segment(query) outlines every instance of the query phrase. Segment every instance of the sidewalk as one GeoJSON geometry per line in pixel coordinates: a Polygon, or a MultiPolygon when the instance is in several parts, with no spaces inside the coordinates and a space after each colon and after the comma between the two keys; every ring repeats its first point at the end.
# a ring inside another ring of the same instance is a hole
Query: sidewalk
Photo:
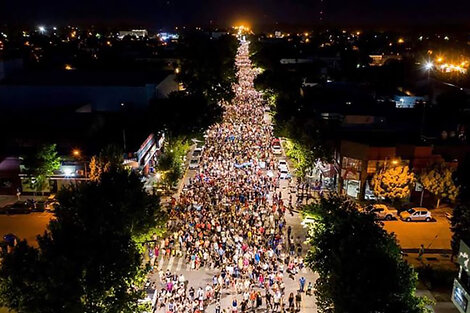
{"type": "Polygon", "coordinates": [[[450,298],[446,301],[439,301],[444,299],[440,299],[441,297],[436,298],[429,290],[425,289],[418,289],[415,293],[419,296],[425,296],[430,299],[436,304],[431,307],[431,309],[436,313],[459,313],[458,309],[455,306],[450,300],[450,298]]]}

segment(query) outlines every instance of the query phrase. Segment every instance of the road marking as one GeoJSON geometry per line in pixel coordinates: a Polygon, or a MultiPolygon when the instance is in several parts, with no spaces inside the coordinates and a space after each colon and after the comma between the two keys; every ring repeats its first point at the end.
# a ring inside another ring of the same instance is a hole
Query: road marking
{"type": "Polygon", "coordinates": [[[171,270],[171,269],[173,265],[174,260],[174,256],[171,256],[171,257],[168,264],[167,269],[167,270],[171,270]]]}
{"type": "Polygon", "coordinates": [[[177,272],[181,270],[182,265],[183,261],[183,257],[180,257],[177,264],[176,270],[177,272]]]}
{"type": "Polygon", "coordinates": [[[158,266],[158,270],[160,271],[163,267],[164,259],[163,254],[159,261],[158,266]]]}

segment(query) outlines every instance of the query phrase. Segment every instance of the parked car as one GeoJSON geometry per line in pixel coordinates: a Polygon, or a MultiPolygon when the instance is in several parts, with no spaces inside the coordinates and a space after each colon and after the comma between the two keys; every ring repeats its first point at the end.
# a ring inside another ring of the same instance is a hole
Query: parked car
{"type": "Polygon", "coordinates": [[[287,161],[284,159],[280,159],[278,163],[278,168],[279,170],[283,168],[289,169],[288,168],[287,161]]]}
{"type": "Polygon", "coordinates": [[[280,179],[289,179],[291,177],[289,172],[287,168],[281,168],[280,171],[280,179]]]}
{"type": "Polygon", "coordinates": [[[31,205],[26,201],[18,201],[14,203],[7,205],[0,209],[0,213],[3,214],[28,214],[32,212],[31,207],[31,205]]]}
{"type": "Polygon", "coordinates": [[[194,158],[190,160],[189,167],[191,169],[197,169],[199,166],[199,160],[196,158],[194,158]]]}
{"type": "Polygon", "coordinates": [[[8,244],[12,245],[16,244],[17,240],[18,242],[18,238],[15,234],[11,233],[8,233],[3,236],[3,241],[7,242],[8,244]]]}
{"type": "Polygon", "coordinates": [[[273,145],[272,148],[272,152],[277,155],[278,155],[282,154],[282,150],[280,145],[273,145]]]}
{"type": "Polygon", "coordinates": [[[400,218],[404,221],[410,222],[411,221],[424,221],[429,222],[432,220],[432,216],[430,211],[425,208],[420,207],[416,207],[400,213],[400,218]]]}
{"type": "Polygon", "coordinates": [[[193,150],[192,157],[195,158],[200,157],[202,153],[203,149],[203,147],[197,147],[193,150]]]}
{"type": "Polygon", "coordinates": [[[374,204],[368,208],[368,211],[374,214],[376,219],[381,220],[391,220],[397,217],[397,211],[396,209],[392,209],[383,204],[374,204]]]}
{"type": "Polygon", "coordinates": [[[47,206],[47,201],[29,201],[31,205],[31,211],[34,212],[44,212],[47,206]]]}

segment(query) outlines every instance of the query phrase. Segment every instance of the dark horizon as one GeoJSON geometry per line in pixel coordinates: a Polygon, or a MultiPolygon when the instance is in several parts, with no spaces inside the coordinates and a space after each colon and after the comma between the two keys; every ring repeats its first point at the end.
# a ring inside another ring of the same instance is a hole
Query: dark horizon
{"type": "Polygon", "coordinates": [[[153,1],[145,0],[137,2],[115,1],[105,0],[97,2],[89,0],[73,2],[64,2],[56,0],[40,1],[26,0],[22,2],[8,1],[0,12],[0,19],[3,23],[20,25],[59,24],[71,23],[75,24],[130,25],[139,25],[151,28],[170,27],[180,25],[217,25],[222,27],[245,21],[257,28],[273,27],[287,25],[312,27],[322,25],[330,25],[340,27],[372,27],[377,28],[440,27],[448,25],[452,28],[470,29],[470,1],[458,0],[443,1],[439,0],[415,0],[411,1],[399,0],[394,1],[392,6],[390,2],[366,0],[352,1],[340,0],[324,0],[323,5],[320,0],[313,1],[301,0],[292,1],[280,0],[259,0],[251,1],[243,0],[236,2],[225,0],[205,0],[153,1]],[[320,20],[320,12],[324,10],[324,18],[320,20]]]}

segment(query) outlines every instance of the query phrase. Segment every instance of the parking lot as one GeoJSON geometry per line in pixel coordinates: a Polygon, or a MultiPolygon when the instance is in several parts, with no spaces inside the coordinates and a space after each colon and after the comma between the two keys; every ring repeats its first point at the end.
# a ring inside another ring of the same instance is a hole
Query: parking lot
{"type": "Polygon", "coordinates": [[[445,215],[445,209],[435,209],[431,211],[433,218],[432,222],[406,222],[399,220],[383,221],[384,229],[391,233],[395,234],[402,249],[418,249],[423,244],[426,249],[451,250],[450,244],[452,235],[450,228],[450,223],[445,215]]]}
{"type": "Polygon", "coordinates": [[[37,244],[36,240],[36,236],[43,233],[46,229],[47,225],[53,216],[51,213],[44,212],[40,213],[21,214],[13,215],[0,215],[0,234],[2,237],[6,234],[11,233],[15,234],[18,238],[22,239],[26,239],[30,244],[35,245],[37,244]]]}
{"type": "MultiPolygon", "coordinates": [[[[36,239],[37,235],[43,234],[49,222],[53,216],[53,213],[43,212],[34,212],[29,214],[13,214],[9,215],[5,214],[0,214],[0,238],[2,238],[5,234],[12,233],[21,239],[26,239],[30,244],[35,245],[37,244],[36,239]]],[[[16,202],[18,197],[14,196],[10,196],[2,195],[0,198],[0,207],[16,202]]],[[[28,196],[21,196],[21,200],[23,201],[34,198],[36,200],[44,200],[44,197],[36,196],[38,197],[28,196]]]]}

